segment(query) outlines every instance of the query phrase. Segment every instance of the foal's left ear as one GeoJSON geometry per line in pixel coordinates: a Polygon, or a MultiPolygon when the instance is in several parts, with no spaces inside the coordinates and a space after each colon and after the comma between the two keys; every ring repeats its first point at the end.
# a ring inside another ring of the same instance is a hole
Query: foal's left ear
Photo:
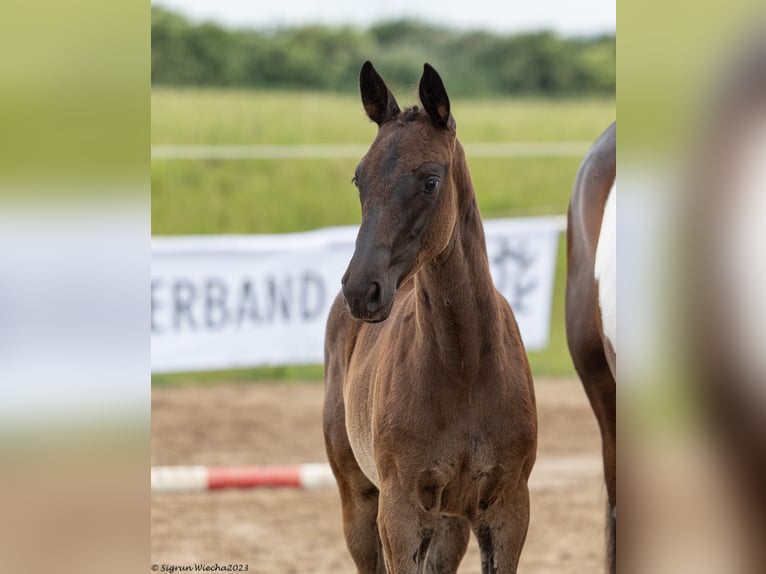
{"type": "Polygon", "coordinates": [[[445,88],[441,78],[434,68],[427,63],[424,63],[424,71],[419,84],[419,94],[422,104],[433,124],[437,127],[444,129],[450,127],[450,102],[445,88]]]}

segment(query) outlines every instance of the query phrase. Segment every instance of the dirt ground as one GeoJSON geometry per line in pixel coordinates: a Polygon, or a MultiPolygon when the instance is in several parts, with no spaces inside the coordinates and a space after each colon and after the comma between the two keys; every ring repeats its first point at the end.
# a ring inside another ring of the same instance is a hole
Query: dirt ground
{"type": "MultiPolygon", "coordinates": [[[[283,489],[261,490],[229,490],[200,493],[152,494],[152,560],[156,565],[227,564],[247,564],[249,573],[291,573],[342,574],[356,571],[343,541],[339,498],[335,488],[307,491],[283,489]]],[[[152,395],[152,465],[237,465],[284,464],[326,461],[321,429],[322,384],[223,384],[154,389],[152,395]]],[[[603,571],[603,522],[605,497],[600,464],[600,441],[597,426],[578,380],[537,380],[536,385],[539,416],[539,438],[538,459],[530,481],[532,517],[519,571],[536,574],[594,573],[603,571]]],[[[481,572],[478,548],[473,537],[459,573],[471,574],[481,572]]]]}

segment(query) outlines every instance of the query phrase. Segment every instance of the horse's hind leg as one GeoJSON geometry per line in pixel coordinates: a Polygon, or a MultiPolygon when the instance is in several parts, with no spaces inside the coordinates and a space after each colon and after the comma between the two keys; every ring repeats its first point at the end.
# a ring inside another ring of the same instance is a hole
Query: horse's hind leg
{"type": "Polygon", "coordinates": [[[611,503],[607,503],[607,566],[609,574],[616,574],[616,505],[613,506],[611,503]]]}
{"type": "Polygon", "coordinates": [[[328,437],[326,432],[326,441],[328,457],[338,485],[341,501],[344,532],[346,544],[360,574],[382,574],[386,572],[377,524],[378,501],[379,495],[378,490],[373,483],[369,481],[358,466],[347,440],[340,437],[328,437]],[[347,448],[343,446],[344,441],[347,448]]]}
{"type": "Polygon", "coordinates": [[[426,562],[425,574],[455,574],[459,565],[466,551],[470,535],[470,527],[468,522],[465,518],[453,516],[442,516],[439,521],[429,545],[426,562]]]}
{"type": "Polygon", "coordinates": [[[341,499],[344,533],[348,549],[360,574],[386,574],[384,558],[377,526],[378,500],[379,496],[378,489],[364,474],[358,466],[349,442],[345,426],[345,411],[339,381],[328,377],[324,409],[324,426],[325,444],[329,462],[337,482],[341,499]]]}
{"type": "Polygon", "coordinates": [[[378,500],[379,496],[378,489],[366,477],[359,468],[349,447],[347,453],[332,450],[328,444],[328,457],[338,485],[341,501],[344,532],[346,544],[360,574],[382,574],[386,572],[377,524],[378,500]]]}
{"type": "Polygon", "coordinates": [[[594,412],[602,435],[602,452],[604,475],[608,501],[607,505],[606,528],[606,559],[607,573],[616,574],[616,506],[617,500],[616,483],[616,385],[604,358],[597,366],[593,365],[588,373],[581,376],[585,390],[594,412]]]}
{"type": "Polygon", "coordinates": [[[616,574],[616,559],[617,545],[616,518],[617,511],[616,504],[616,435],[614,417],[607,419],[603,425],[605,430],[602,430],[604,445],[603,450],[604,466],[608,500],[607,505],[606,530],[606,561],[608,574],[616,574]]]}
{"type": "Polygon", "coordinates": [[[355,478],[351,480],[338,480],[342,506],[344,533],[348,549],[360,574],[385,574],[386,572],[380,538],[378,533],[377,524],[378,491],[372,483],[365,485],[355,478]]]}

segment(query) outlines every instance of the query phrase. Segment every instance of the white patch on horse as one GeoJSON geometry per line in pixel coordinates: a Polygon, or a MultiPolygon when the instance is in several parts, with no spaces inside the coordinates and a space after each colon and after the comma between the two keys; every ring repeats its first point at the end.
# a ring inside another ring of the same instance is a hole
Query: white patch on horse
{"type": "Polygon", "coordinates": [[[617,346],[617,308],[616,235],[617,201],[616,180],[611,189],[604,209],[595,258],[594,275],[598,285],[598,295],[603,333],[610,342],[616,353],[617,346]]]}
{"type": "Polygon", "coordinates": [[[766,211],[766,113],[752,119],[745,130],[740,136],[734,175],[730,178],[734,183],[733,188],[720,190],[726,194],[727,211],[724,215],[721,240],[723,244],[715,263],[727,280],[728,297],[724,304],[729,313],[735,344],[729,346],[741,372],[745,374],[745,380],[752,381],[753,404],[758,404],[761,409],[766,405],[766,385],[762,384],[766,371],[766,355],[763,351],[763,342],[766,338],[766,296],[766,227],[763,222],[766,211]]]}

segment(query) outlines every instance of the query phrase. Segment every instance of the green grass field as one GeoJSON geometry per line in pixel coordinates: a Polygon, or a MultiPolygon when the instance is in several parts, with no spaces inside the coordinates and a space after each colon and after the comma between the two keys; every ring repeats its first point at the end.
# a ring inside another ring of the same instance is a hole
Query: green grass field
{"type": "MultiPolygon", "coordinates": [[[[360,212],[356,190],[350,182],[357,159],[329,160],[153,160],[152,165],[152,225],[153,235],[291,232],[359,222],[360,212]]],[[[343,95],[279,92],[155,89],[152,93],[152,144],[370,144],[377,127],[367,120],[357,97],[343,95]]],[[[458,124],[458,135],[463,143],[491,142],[593,141],[615,117],[615,100],[468,100],[454,100],[451,107],[458,124]]],[[[580,158],[473,158],[467,157],[483,218],[565,213],[580,158]]],[[[543,351],[529,354],[536,375],[563,376],[573,373],[563,332],[564,245],[562,240],[558,263],[550,345],[543,351]]],[[[154,383],[200,382],[224,380],[321,379],[321,367],[288,367],[219,373],[199,373],[153,377],[154,383]]],[[[397,96],[401,105],[415,103],[414,89],[411,97],[397,96]]]]}

